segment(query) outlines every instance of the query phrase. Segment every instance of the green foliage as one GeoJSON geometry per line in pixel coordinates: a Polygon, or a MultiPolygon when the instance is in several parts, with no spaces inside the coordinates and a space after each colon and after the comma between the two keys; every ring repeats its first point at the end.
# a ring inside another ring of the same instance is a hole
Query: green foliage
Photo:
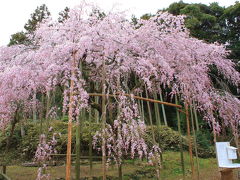
{"type": "Polygon", "coordinates": [[[152,15],[148,13],[147,13],[143,15],[139,18],[144,20],[148,20],[154,15],[152,15]]]}
{"type": "MultiPolygon", "coordinates": [[[[172,130],[170,127],[166,126],[161,126],[159,127],[155,126],[153,127],[156,138],[156,142],[159,143],[160,146],[163,151],[169,150],[178,151],[180,146],[180,139],[181,135],[176,131],[172,130]]],[[[150,144],[154,143],[152,141],[151,127],[149,126],[147,129],[147,134],[146,139],[149,144],[150,144]]],[[[183,135],[182,137],[184,140],[184,144],[186,144],[186,139],[183,135]]]]}
{"type": "MultiPolygon", "coordinates": [[[[10,146],[10,151],[12,151],[16,153],[17,154],[21,154],[21,158],[29,160],[33,158],[34,154],[35,154],[36,148],[39,142],[39,135],[41,134],[40,129],[40,124],[31,122],[24,126],[25,130],[25,136],[21,137],[20,126],[17,126],[14,133],[10,146]]],[[[59,133],[60,135],[61,136],[57,136],[57,144],[56,149],[59,154],[64,154],[66,153],[67,145],[67,129],[68,125],[67,122],[64,122],[57,120],[50,122],[50,126],[54,129],[50,132],[48,132],[47,127],[47,122],[44,122],[43,125],[44,132],[47,136],[48,140],[50,140],[54,132],[55,133],[59,133]]],[[[83,153],[87,152],[89,147],[89,141],[91,136],[93,136],[96,131],[100,129],[101,126],[98,124],[86,122],[84,122],[81,126],[81,149],[83,153]]],[[[7,136],[9,134],[9,130],[7,130],[6,133],[0,133],[0,149],[3,151],[0,153],[3,153],[6,146],[7,136]]],[[[76,129],[75,123],[73,126],[72,144],[73,150],[75,149],[76,133],[75,135],[76,129]]]]}
{"type": "Polygon", "coordinates": [[[183,9],[187,4],[182,1],[178,1],[180,2],[172,3],[167,9],[167,11],[172,14],[175,15],[179,15],[182,8],[183,9]]]}
{"type": "MultiPolygon", "coordinates": [[[[239,63],[240,61],[240,2],[236,1],[235,5],[229,6],[229,7],[225,9],[223,16],[221,17],[222,25],[224,26],[223,39],[224,42],[228,42],[229,43],[228,48],[232,51],[230,55],[230,58],[235,60],[235,62],[239,63]]],[[[240,69],[240,64],[238,64],[238,68],[240,69]]]]}
{"type": "Polygon", "coordinates": [[[214,148],[211,144],[210,138],[211,139],[212,139],[211,134],[210,135],[209,131],[197,131],[196,134],[196,138],[197,142],[198,150],[199,157],[206,158],[213,157],[215,156],[215,152],[214,148]]]}
{"type": "Polygon", "coordinates": [[[212,3],[209,5],[209,11],[210,9],[209,13],[214,16],[218,18],[222,15],[224,11],[224,7],[218,6],[220,5],[216,2],[212,3]]]}
{"type": "Polygon", "coordinates": [[[200,4],[188,4],[190,5],[186,5],[183,9],[180,10],[180,14],[184,14],[187,15],[186,22],[185,21],[187,28],[191,29],[190,30],[192,35],[200,39],[204,39],[211,42],[216,40],[211,36],[215,33],[217,25],[217,18],[211,14],[210,15],[210,10],[208,6],[200,4]]]}
{"type": "Polygon", "coordinates": [[[22,30],[21,32],[18,32],[12,35],[11,36],[10,41],[8,45],[10,46],[20,44],[26,44],[28,43],[28,39],[26,35],[26,32],[25,34],[22,30]]]}
{"type": "Polygon", "coordinates": [[[210,42],[220,41],[221,40],[221,36],[222,28],[220,25],[220,18],[223,14],[224,10],[224,7],[219,6],[218,3],[212,3],[208,6],[203,4],[191,4],[183,3],[181,0],[180,2],[171,4],[168,9],[166,10],[175,15],[178,15],[183,14],[187,16],[186,21],[185,20],[186,25],[190,30],[191,35],[197,38],[210,42]]]}
{"type": "Polygon", "coordinates": [[[58,21],[62,23],[67,19],[69,18],[69,12],[70,10],[67,6],[64,10],[59,13],[59,16],[58,21]]]}
{"type": "Polygon", "coordinates": [[[154,179],[156,176],[156,172],[155,167],[147,166],[140,169],[141,170],[136,170],[135,173],[128,174],[124,175],[124,179],[138,180],[145,179],[154,179]]]}

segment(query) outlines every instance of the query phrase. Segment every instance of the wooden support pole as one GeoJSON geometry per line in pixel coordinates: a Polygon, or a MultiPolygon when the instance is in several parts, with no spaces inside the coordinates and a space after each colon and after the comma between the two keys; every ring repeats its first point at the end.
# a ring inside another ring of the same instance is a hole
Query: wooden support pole
{"type": "Polygon", "coordinates": [[[199,180],[200,176],[199,171],[199,166],[198,155],[197,142],[194,123],[193,111],[191,106],[190,110],[191,116],[191,121],[193,136],[194,142],[195,154],[196,158],[197,170],[197,179],[199,180]]]}
{"type": "Polygon", "coordinates": [[[32,107],[33,111],[33,121],[36,122],[37,120],[37,113],[36,100],[37,100],[36,95],[36,88],[34,88],[33,93],[33,109],[32,107]]]}
{"type": "Polygon", "coordinates": [[[69,103],[68,120],[68,138],[67,147],[67,151],[66,160],[67,158],[66,167],[66,180],[71,180],[71,152],[72,134],[72,127],[73,109],[73,95],[74,83],[73,78],[75,75],[75,56],[76,52],[73,52],[73,62],[72,66],[71,77],[72,77],[70,83],[70,99],[69,103]]]}
{"type": "MultiPolygon", "coordinates": [[[[156,121],[157,126],[160,127],[161,125],[161,119],[159,109],[159,105],[156,103],[154,103],[154,109],[155,113],[156,121]]],[[[154,93],[153,96],[154,96],[154,100],[157,100],[157,93],[154,93]]]]}
{"type": "MultiPolygon", "coordinates": [[[[155,133],[154,131],[152,117],[151,109],[149,101],[147,101],[147,104],[149,115],[150,124],[151,128],[153,143],[155,146],[156,142],[155,133]]],[[[160,168],[158,164],[156,164],[157,179],[160,180],[160,168]]],[[[145,86],[146,97],[148,98],[148,93],[146,85],[145,86]]]]}
{"type": "MultiPolygon", "coordinates": [[[[166,115],[164,104],[163,103],[161,104],[162,108],[163,115],[164,123],[167,127],[168,125],[166,115]]],[[[163,102],[162,92],[160,92],[160,100],[163,102]]],[[[167,104],[166,103],[166,105],[167,105],[167,104]]]]}
{"type": "MultiPolygon", "coordinates": [[[[98,123],[99,123],[99,112],[96,108],[94,114],[95,118],[95,122],[98,123]]],[[[94,102],[97,104],[99,104],[99,97],[97,96],[94,97],[94,102]]],[[[94,88],[97,89],[99,88],[99,86],[97,82],[94,84],[94,88]]]]}
{"type": "MultiPolygon", "coordinates": [[[[144,122],[145,122],[145,118],[144,109],[144,101],[139,99],[139,100],[141,103],[141,117],[144,122]]],[[[142,98],[142,93],[140,93],[140,97],[142,98]]]]}
{"type": "Polygon", "coordinates": [[[197,112],[195,102],[193,102],[193,107],[195,119],[196,126],[196,130],[199,131],[199,126],[197,112]]]}
{"type": "Polygon", "coordinates": [[[108,94],[92,93],[88,93],[89,96],[100,96],[105,97],[103,96],[111,97],[122,96],[132,97],[132,98],[141,100],[151,102],[165,105],[173,107],[182,108],[182,106],[180,105],[178,105],[171,103],[161,101],[147,98],[137,96],[129,94],[123,94],[119,93],[113,94],[108,94]]]}
{"type": "Polygon", "coordinates": [[[93,148],[92,145],[92,137],[90,132],[89,135],[89,141],[90,139],[89,144],[89,173],[90,179],[94,178],[92,177],[93,175],[92,171],[93,173],[93,163],[92,148],[93,148]]]}
{"type": "Polygon", "coordinates": [[[78,120],[76,124],[76,161],[75,170],[76,176],[76,180],[80,180],[80,120],[78,120]]]}
{"type": "MultiPolygon", "coordinates": [[[[89,179],[91,180],[93,179],[92,175],[93,175],[92,171],[93,167],[93,163],[92,152],[93,146],[92,142],[93,144],[92,139],[93,141],[92,136],[92,132],[89,128],[88,137],[89,135],[89,179]]],[[[92,110],[90,106],[88,120],[90,122],[92,122],[92,118],[94,117],[95,119],[96,115],[93,110],[93,113],[94,114],[93,117],[92,116],[92,110]]]]}
{"type": "Polygon", "coordinates": [[[188,137],[189,149],[190,162],[192,175],[192,179],[194,179],[195,175],[194,168],[193,156],[192,149],[191,134],[190,127],[189,115],[188,104],[186,101],[185,106],[186,117],[187,125],[187,133],[188,137]]]}
{"type": "Polygon", "coordinates": [[[105,135],[106,121],[106,81],[105,83],[106,79],[106,76],[105,61],[103,61],[103,67],[102,84],[102,128],[103,132],[102,141],[102,166],[103,180],[106,180],[106,175],[107,177],[106,172],[107,174],[106,164],[107,160],[106,159],[106,139],[105,135]]]}
{"type": "MultiPolygon", "coordinates": [[[[176,109],[177,118],[178,122],[178,130],[180,137],[180,152],[181,164],[183,176],[183,179],[185,179],[185,166],[184,161],[183,146],[183,140],[181,132],[181,122],[180,115],[178,109],[176,109]]],[[[176,95],[175,98],[175,103],[178,104],[178,99],[176,95]]]]}
{"type": "MultiPolygon", "coordinates": [[[[149,118],[151,129],[153,143],[156,144],[155,134],[154,131],[152,118],[152,114],[150,105],[149,101],[147,101],[147,105],[148,109],[149,118]]],[[[148,92],[146,86],[145,87],[146,96],[148,99],[148,92]]]]}

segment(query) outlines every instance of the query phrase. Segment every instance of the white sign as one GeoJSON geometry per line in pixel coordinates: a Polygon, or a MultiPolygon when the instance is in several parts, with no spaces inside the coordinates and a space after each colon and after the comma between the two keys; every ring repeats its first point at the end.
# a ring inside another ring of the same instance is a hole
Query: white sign
{"type": "Polygon", "coordinates": [[[230,146],[230,143],[228,142],[216,142],[216,149],[218,164],[219,167],[224,168],[240,168],[240,164],[238,163],[234,163],[233,164],[232,159],[237,159],[237,148],[230,146]]]}

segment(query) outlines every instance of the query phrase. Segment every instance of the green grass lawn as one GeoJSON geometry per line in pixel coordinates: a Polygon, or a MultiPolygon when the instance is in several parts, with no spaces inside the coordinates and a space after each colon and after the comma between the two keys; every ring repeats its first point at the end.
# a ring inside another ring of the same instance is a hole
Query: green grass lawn
{"type": "MultiPolygon", "coordinates": [[[[144,180],[145,179],[154,179],[155,172],[153,167],[149,166],[146,161],[132,160],[125,160],[123,167],[124,179],[131,179],[135,180],[140,179],[144,180]]],[[[182,174],[181,168],[180,153],[178,152],[165,152],[163,155],[163,167],[161,170],[161,179],[172,180],[176,179],[177,180],[183,179],[182,174]]],[[[23,167],[20,165],[12,165],[7,168],[7,175],[13,180],[35,180],[37,172],[38,167],[23,167]]],[[[200,171],[199,172],[200,180],[211,180],[218,179],[218,172],[217,163],[215,158],[209,158],[207,159],[199,159],[199,167],[200,171]]],[[[54,180],[57,178],[65,178],[65,165],[61,166],[49,167],[49,172],[51,175],[51,179],[54,180]]],[[[185,151],[184,155],[186,172],[186,179],[191,179],[189,156],[185,151]]],[[[101,177],[101,162],[95,162],[93,168],[93,177],[101,177]]],[[[81,166],[81,177],[89,177],[89,167],[86,163],[81,166]]],[[[115,165],[113,165],[108,168],[108,176],[110,176],[114,179],[113,177],[117,177],[117,169],[115,165]]],[[[74,179],[74,166],[72,166],[72,179],[74,179]]],[[[195,174],[197,175],[196,165],[196,161],[194,158],[195,162],[195,174]]]]}

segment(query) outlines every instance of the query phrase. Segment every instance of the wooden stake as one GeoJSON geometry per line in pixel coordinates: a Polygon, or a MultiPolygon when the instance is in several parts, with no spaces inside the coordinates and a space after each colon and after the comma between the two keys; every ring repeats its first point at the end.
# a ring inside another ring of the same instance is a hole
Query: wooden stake
{"type": "Polygon", "coordinates": [[[75,170],[76,176],[76,180],[80,180],[80,121],[78,118],[76,125],[76,161],[75,170]]]}
{"type": "Polygon", "coordinates": [[[92,148],[92,136],[90,131],[89,136],[89,141],[90,139],[89,144],[89,169],[90,175],[89,173],[90,179],[93,179],[92,175],[93,175],[92,171],[93,173],[93,163],[92,150],[93,146],[92,148]]]}
{"type": "MultiPolygon", "coordinates": [[[[106,85],[105,80],[106,76],[105,61],[103,63],[103,68],[102,85],[102,130],[105,130],[106,124],[106,93],[105,95],[106,91],[106,85]]],[[[102,138],[102,164],[103,176],[103,180],[106,180],[106,171],[107,173],[106,166],[106,146],[105,131],[102,132],[104,132],[102,138]]]]}
{"type": "MultiPolygon", "coordinates": [[[[161,119],[159,109],[159,105],[156,103],[154,103],[154,107],[156,120],[157,126],[160,127],[161,125],[161,119]]],[[[157,93],[154,93],[153,96],[154,96],[154,100],[157,100],[157,93]]]]}
{"type": "MultiPolygon", "coordinates": [[[[96,108],[94,113],[95,117],[95,122],[98,123],[99,123],[99,112],[96,108]]],[[[94,102],[97,104],[99,104],[99,97],[97,96],[94,97],[94,102]]],[[[99,87],[97,82],[94,84],[94,88],[97,89],[99,88],[97,87],[99,87]]]]}
{"type": "MultiPolygon", "coordinates": [[[[68,119],[68,136],[67,151],[66,160],[67,158],[66,167],[66,180],[71,180],[71,152],[72,134],[72,127],[73,109],[73,95],[74,83],[73,78],[71,78],[70,85],[70,100],[69,104],[68,119]]],[[[71,77],[74,77],[75,75],[75,56],[76,52],[73,52],[73,62],[72,66],[71,77]]]]}
{"type": "Polygon", "coordinates": [[[185,106],[186,117],[187,125],[187,132],[188,136],[189,150],[190,161],[192,174],[192,178],[193,180],[195,176],[194,167],[193,157],[192,150],[191,134],[189,133],[191,133],[190,130],[190,126],[189,115],[188,104],[186,101],[185,106]]]}
{"type": "MultiPolygon", "coordinates": [[[[181,133],[181,122],[180,115],[178,109],[176,109],[178,124],[178,130],[180,137],[180,152],[181,162],[183,177],[184,180],[185,178],[185,168],[184,161],[183,146],[183,141],[181,133]]],[[[178,104],[178,100],[176,95],[175,98],[175,103],[178,104]]]]}
{"type": "MultiPolygon", "coordinates": [[[[151,129],[152,134],[153,144],[156,144],[155,135],[153,127],[153,123],[152,118],[151,108],[149,102],[150,101],[147,101],[147,105],[148,109],[149,117],[151,129]]],[[[148,99],[148,94],[146,86],[145,87],[146,96],[148,99]]]]}
{"type": "Polygon", "coordinates": [[[33,94],[34,92],[33,97],[33,121],[36,122],[37,120],[37,113],[36,100],[37,100],[36,95],[36,89],[34,88],[33,94]]]}
{"type": "MultiPolygon", "coordinates": [[[[139,100],[141,103],[141,116],[143,121],[146,122],[145,120],[144,107],[144,101],[139,99],[139,100]]],[[[140,97],[142,98],[142,93],[140,93],[140,97]]]]}
{"type": "Polygon", "coordinates": [[[193,107],[195,118],[196,126],[196,130],[199,131],[199,126],[197,112],[195,102],[193,102],[193,107]]]}
{"type": "Polygon", "coordinates": [[[190,108],[191,118],[192,129],[194,141],[195,154],[196,156],[197,170],[197,179],[199,180],[200,176],[199,178],[199,165],[198,156],[197,143],[195,129],[194,124],[194,120],[192,107],[190,108]]]}
{"type": "MultiPolygon", "coordinates": [[[[162,106],[163,117],[165,126],[168,126],[166,115],[164,104],[162,103],[161,107],[162,106]]],[[[163,102],[162,92],[160,92],[160,100],[163,102]]],[[[167,105],[167,104],[166,103],[166,105],[167,105]]]]}

